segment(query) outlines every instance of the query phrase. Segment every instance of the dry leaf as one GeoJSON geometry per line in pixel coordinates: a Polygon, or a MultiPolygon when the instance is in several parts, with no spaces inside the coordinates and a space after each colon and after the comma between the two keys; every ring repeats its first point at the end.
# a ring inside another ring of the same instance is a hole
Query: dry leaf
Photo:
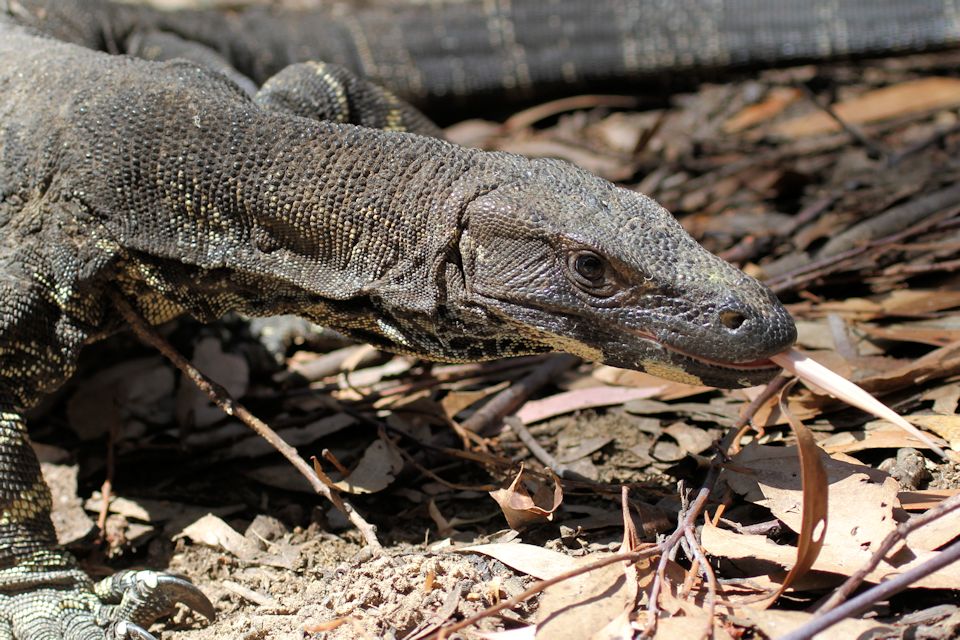
{"type": "Polygon", "coordinates": [[[395,479],[397,474],[403,469],[404,461],[401,455],[383,441],[378,439],[367,448],[361,459],[348,476],[334,483],[339,490],[349,493],[357,494],[374,493],[382,490],[391,484],[395,479]]]}
{"type": "MultiPolygon", "coordinates": [[[[632,608],[636,595],[636,582],[631,586],[622,564],[618,562],[587,573],[581,574],[547,588],[541,597],[537,613],[537,638],[552,640],[582,640],[595,637],[591,632],[601,630],[619,617],[628,606],[632,608]]],[[[580,559],[581,563],[602,560],[603,554],[592,554],[580,559]]]]}
{"type": "MultiPolygon", "coordinates": [[[[837,461],[819,452],[829,483],[828,526],[824,542],[825,546],[868,548],[875,546],[896,526],[892,511],[898,489],[897,484],[886,474],[866,466],[837,461]]],[[[800,479],[801,471],[796,447],[776,447],[750,443],[731,460],[733,468],[724,471],[724,479],[733,490],[744,495],[747,500],[770,509],[773,515],[795,531],[801,530],[803,494],[800,479]],[[744,469],[743,474],[734,469],[744,469]]]]}
{"type": "Polygon", "coordinates": [[[796,349],[791,349],[771,357],[774,362],[795,375],[806,383],[811,384],[858,408],[882,419],[888,420],[925,443],[942,457],[947,458],[946,453],[925,434],[909,423],[895,412],[855,384],[830,370],[796,349]]]}
{"type": "Polygon", "coordinates": [[[747,106],[726,121],[723,126],[723,132],[728,133],[736,133],[770,119],[782,112],[786,107],[795,102],[803,95],[799,89],[788,87],[776,87],[771,89],[763,101],[747,106]]]}
{"type": "Polygon", "coordinates": [[[960,451],[960,416],[956,415],[937,415],[913,415],[909,416],[910,422],[928,429],[944,439],[953,451],[960,451]]]}
{"type": "MultiPolygon", "coordinates": [[[[758,560],[776,564],[782,567],[790,567],[796,556],[796,550],[791,546],[776,544],[764,536],[734,533],[705,523],[702,530],[702,547],[712,555],[734,561],[758,560]]],[[[870,552],[850,547],[843,549],[824,546],[813,569],[845,576],[851,575],[870,560],[870,552]]],[[[902,573],[932,559],[938,552],[921,552],[916,553],[910,561],[894,566],[884,562],[865,577],[868,582],[877,583],[894,575],[902,573]]],[[[954,589],[960,581],[960,567],[951,565],[918,580],[910,586],[914,588],[937,589],[954,589]]]]}
{"type": "Polygon", "coordinates": [[[478,402],[505,389],[510,385],[510,381],[505,381],[492,385],[488,385],[483,388],[478,390],[462,391],[451,391],[440,402],[446,416],[453,420],[457,414],[478,402]]]}
{"type": "MultiPolygon", "coordinates": [[[[750,607],[743,607],[737,611],[738,616],[751,621],[767,638],[777,638],[783,636],[813,619],[817,615],[800,611],[770,610],[762,610],[750,607]]],[[[860,640],[890,631],[889,627],[872,620],[845,619],[821,633],[813,636],[813,640],[860,640]]]]}
{"type": "Polygon", "coordinates": [[[581,564],[577,558],[538,546],[521,543],[494,543],[490,544],[475,545],[458,549],[459,552],[472,552],[479,553],[492,557],[526,575],[534,577],[540,580],[547,580],[576,569],[581,564]]]}
{"type": "MultiPolygon", "coordinates": [[[[578,575],[548,588],[542,596],[537,614],[537,637],[553,640],[578,640],[585,637],[591,640],[611,640],[634,637],[631,619],[639,594],[642,571],[646,583],[650,582],[654,561],[648,558],[636,563],[615,563],[590,572],[578,575]]],[[[636,551],[639,541],[624,491],[622,505],[622,522],[625,531],[619,552],[636,551]]],[[[603,558],[601,553],[577,559],[581,566],[603,558]]]]}
{"type": "Polygon", "coordinates": [[[81,382],[77,390],[71,396],[67,405],[67,415],[72,428],[82,440],[96,439],[112,431],[122,436],[124,418],[130,415],[160,424],[168,422],[171,416],[163,410],[163,400],[173,393],[175,380],[172,370],[160,357],[151,357],[124,362],[104,370],[81,382]]]}
{"type": "Polygon", "coordinates": [[[248,560],[259,554],[259,549],[255,543],[235,530],[220,518],[211,514],[207,515],[186,527],[174,539],[186,538],[194,542],[224,550],[243,560],[248,560]]]}
{"type": "MultiPolygon", "coordinates": [[[[865,466],[823,457],[830,485],[829,522],[821,551],[812,569],[843,575],[850,575],[868,561],[871,553],[898,524],[893,511],[898,508],[896,483],[884,473],[865,466]]],[[[774,515],[796,532],[801,526],[801,494],[798,480],[799,467],[792,448],[770,447],[751,444],[733,459],[733,465],[750,470],[744,474],[729,469],[723,472],[728,484],[751,501],[769,508],[774,515]]],[[[704,549],[713,555],[730,559],[756,559],[775,563],[785,567],[792,567],[796,554],[795,547],[775,544],[763,536],[743,535],[704,525],[702,542],[704,549]]],[[[928,525],[917,530],[915,548],[908,537],[909,552],[889,557],[866,578],[876,583],[889,575],[902,573],[937,553],[924,549],[938,544],[948,532],[960,530],[960,513],[955,512],[939,520],[936,526],[928,525]]],[[[914,586],[926,588],[944,588],[952,580],[960,580],[960,566],[950,566],[918,581],[914,586]]]]}
{"type": "Polygon", "coordinates": [[[593,377],[607,384],[628,387],[657,389],[661,390],[655,397],[665,400],[677,399],[712,391],[712,387],[690,385],[678,382],[666,381],[646,373],[603,365],[597,365],[592,372],[593,377]]]}
{"type": "MultiPolygon", "coordinates": [[[[960,107],[960,79],[944,77],[929,77],[910,81],[864,93],[857,97],[834,104],[832,109],[842,121],[851,124],[864,124],[914,113],[960,107]]],[[[796,138],[838,131],[842,128],[829,114],[817,111],[808,115],[798,117],[779,124],[772,129],[773,135],[790,138],[796,138]]]]}
{"type": "Polygon", "coordinates": [[[732,640],[732,636],[718,624],[711,621],[704,610],[698,615],[675,616],[658,620],[654,640],[696,639],[704,637],[704,633],[712,627],[713,635],[713,640],[732,640]]]}
{"type": "Polygon", "coordinates": [[[768,605],[773,603],[787,588],[804,576],[814,565],[825,542],[825,535],[829,528],[829,485],[826,471],[818,448],[812,434],[800,421],[793,417],[786,405],[785,400],[789,386],[781,392],[779,400],[781,411],[788,420],[796,438],[802,493],[801,516],[797,546],[797,558],[780,587],[768,600],[768,605]]]}
{"type": "Polygon", "coordinates": [[[960,489],[929,489],[918,491],[902,491],[898,493],[898,499],[902,508],[909,511],[924,511],[937,505],[944,500],[954,495],[960,494],[960,489]]]}
{"type": "Polygon", "coordinates": [[[701,428],[695,427],[683,422],[676,422],[664,428],[663,432],[675,440],[684,454],[697,454],[707,450],[713,445],[715,439],[711,432],[701,428]]]}
{"type": "MultiPolygon", "coordinates": [[[[77,493],[78,466],[74,465],[64,465],[41,462],[41,468],[43,477],[51,491],[52,505],[51,517],[59,543],[63,545],[81,540],[88,535],[95,525],[84,511],[81,500],[77,493]]],[[[102,500],[98,504],[102,506],[102,500]]]]}
{"type": "MultiPolygon", "coordinates": [[[[872,449],[897,449],[906,447],[919,448],[927,448],[926,444],[920,441],[912,435],[905,432],[897,426],[885,421],[872,421],[866,424],[867,429],[861,430],[839,432],[820,441],[819,445],[827,454],[846,453],[872,449]]],[[[915,416],[910,416],[911,422],[915,416]]]]}
{"type": "Polygon", "coordinates": [[[522,467],[508,488],[491,491],[490,495],[499,505],[510,527],[516,531],[533,524],[552,520],[554,511],[562,504],[563,495],[559,480],[556,476],[552,474],[552,483],[548,484],[538,477],[526,473],[522,467]],[[532,496],[525,483],[531,483],[534,488],[532,496]]]}
{"type": "Polygon", "coordinates": [[[516,414],[526,425],[579,410],[622,404],[629,401],[654,397],[660,393],[665,387],[641,388],[640,389],[619,387],[597,386],[560,393],[540,400],[528,401],[516,414]]]}
{"type": "MultiPolygon", "coordinates": [[[[246,393],[249,382],[249,367],[245,358],[236,354],[224,352],[219,339],[207,336],[196,344],[191,362],[203,374],[224,388],[231,397],[240,398],[246,393]]],[[[208,396],[186,377],[181,379],[177,395],[176,416],[179,424],[194,427],[206,427],[222,420],[226,414],[210,400],[208,396]]]]}

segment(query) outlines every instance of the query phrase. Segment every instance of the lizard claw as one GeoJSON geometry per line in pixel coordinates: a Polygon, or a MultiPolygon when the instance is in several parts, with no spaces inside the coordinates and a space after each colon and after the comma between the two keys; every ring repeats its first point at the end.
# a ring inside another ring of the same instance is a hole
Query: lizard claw
{"type": "Polygon", "coordinates": [[[213,605],[203,592],[188,579],[173,574],[159,574],[159,587],[170,590],[171,594],[176,591],[176,601],[193,611],[200,614],[209,621],[213,622],[217,616],[213,605]]]}
{"type": "Polygon", "coordinates": [[[111,619],[147,624],[174,611],[176,603],[180,603],[211,621],[215,620],[215,611],[213,605],[201,591],[190,581],[180,576],[159,573],[149,570],[131,570],[120,572],[96,584],[95,591],[103,602],[117,603],[111,612],[111,619]]]}
{"type": "Polygon", "coordinates": [[[117,640],[158,640],[155,636],[140,626],[129,622],[119,622],[115,628],[114,633],[117,640]]]}
{"type": "Polygon", "coordinates": [[[213,606],[198,588],[185,578],[146,570],[122,571],[93,585],[80,571],[61,572],[76,583],[72,585],[64,584],[64,577],[53,572],[31,576],[37,585],[35,589],[25,590],[13,581],[26,582],[15,566],[5,574],[0,569],[0,640],[158,640],[146,628],[156,620],[174,612],[177,604],[183,604],[211,621],[216,617],[213,606]],[[10,595],[4,593],[4,577],[13,584],[10,595]]]}

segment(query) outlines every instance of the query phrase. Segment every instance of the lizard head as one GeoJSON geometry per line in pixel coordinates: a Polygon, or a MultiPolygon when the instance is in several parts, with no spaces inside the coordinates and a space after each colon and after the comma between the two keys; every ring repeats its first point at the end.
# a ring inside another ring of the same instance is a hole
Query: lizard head
{"type": "Polygon", "coordinates": [[[722,387],[742,387],[765,383],[780,369],[768,357],[791,346],[797,337],[794,321],[772,292],[760,283],[704,249],[686,233],[672,215],[648,197],[611,184],[563,162],[538,159],[524,164],[516,179],[504,182],[469,203],[459,247],[468,299],[515,330],[526,341],[619,367],[640,370],[673,380],[722,387]]]}

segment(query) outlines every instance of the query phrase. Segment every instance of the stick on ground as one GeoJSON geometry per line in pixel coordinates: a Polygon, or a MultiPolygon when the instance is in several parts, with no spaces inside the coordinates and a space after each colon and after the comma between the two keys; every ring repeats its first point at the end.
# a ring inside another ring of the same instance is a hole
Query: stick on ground
{"type": "Polygon", "coordinates": [[[383,548],[376,536],[376,528],[365,520],[353,507],[325,484],[294,448],[288,444],[271,428],[251,413],[239,403],[222,387],[208,378],[194,366],[168,342],[158,334],[119,292],[111,290],[111,297],[116,307],[140,339],[158,350],[167,358],[220,408],[228,415],[236,417],[262,437],[292,464],[307,480],[316,492],[327,499],[357,527],[369,547],[376,549],[383,548]]]}

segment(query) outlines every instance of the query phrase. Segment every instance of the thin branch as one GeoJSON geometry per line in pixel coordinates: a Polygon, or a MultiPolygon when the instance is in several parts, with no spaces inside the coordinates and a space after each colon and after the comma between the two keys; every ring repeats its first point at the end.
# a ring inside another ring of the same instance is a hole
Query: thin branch
{"type": "Polygon", "coordinates": [[[542,363],[521,379],[495,396],[460,424],[463,429],[476,433],[483,434],[496,427],[504,417],[516,411],[532,394],[565,371],[579,364],[580,358],[565,354],[557,354],[542,363]]]}
{"type": "Polygon", "coordinates": [[[890,532],[871,556],[870,560],[853,574],[825,601],[817,609],[817,614],[824,614],[838,606],[850,596],[898,543],[905,540],[911,532],[960,508],[960,493],[947,499],[920,515],[914,517],[899,525],[894,531],[890,532]]]}
{"type": "Polygon", "coordinates": [[[659,553],[660,545],[653,545],[640,551],[625,553],[616,553],[589,564],[545,580],[538,581],[521,593],[449,626],[442,628],[426,640],[442,640],[451,634],[475,623],[482,619],[515,606],[553,585],[618,562],[633,563],[659,553]]]}
{"type": "Polygon", "coordinates": [[[117,308],[139,338],[159,351],[166,357],[225,413],[240,420],[263,438],[291,463],[307,480],[317,493],[323,496],[348,517],[361,533],[367,545],[375,549],[383,548],[376,537],[376,528],[364,520],[356,510],[322,482],[311,467],[301,458],[296,449],[288,444],[272,429],[230,396],[224,388],[208,378],[153,329],[119,292],[111,290],[110,295],[117,308]]]}
{"type": "Polygon", "coordinates": [[[960,560],[960,542],[956,542],[939,552],[936,556],[909,570],[875,586],[832,610],[811,620],[793,631],[779,638],[779,640],[806,640],[845,619],[861,613],[880,601],[884,600],[909,587],[918,580],[935,572],[940,569],[960,560]]]}
{"type": "Polygon", "coordinates": [[[510,416],[504,419],[505,424],[516,434],[518,438],[528,449],[535,458],[562,478],[569,477],[571,471],[569,467],[561,463],[541,446],[519,417],[515,416],[510,416]]]}
{"type": "Polygon", "coordinates": [[[697,539],[692,527],[685,530],[685,538],[695,558],[699,563],[700,570],[704,575],[706,579],[707,589],[707,594],[704,603],[706,605],[707,615],[709,622],[707,637],[713,637],[713,622],[715,617],[718,587],[718,582],[712,567],[710,566],[702,547],[697,539]]]}

